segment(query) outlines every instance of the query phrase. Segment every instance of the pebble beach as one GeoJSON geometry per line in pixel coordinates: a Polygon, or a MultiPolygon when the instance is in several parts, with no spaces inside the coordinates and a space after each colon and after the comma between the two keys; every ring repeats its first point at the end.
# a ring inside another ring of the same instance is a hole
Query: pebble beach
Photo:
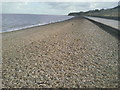
{"type": "Polygon", "coordinates": [[[2,34],[2,58],[3,56],[2,65],[2,87],[5,88],[86,88],[96,88],[94,87],[103,88],[117,88],[118,86],[118,39],[112,36],[101,28],[96,25],[90,21],[86,19],[79,17],[68,20],[56,23],[31,28],[18,31],[8,32],[2,34]]]}

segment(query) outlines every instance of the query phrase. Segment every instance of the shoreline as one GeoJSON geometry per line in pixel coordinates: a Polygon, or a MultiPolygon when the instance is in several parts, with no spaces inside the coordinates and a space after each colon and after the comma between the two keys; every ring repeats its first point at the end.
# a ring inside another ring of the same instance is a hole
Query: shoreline
{"type": "Polygon", "coordinates": [[[0,34],[9,33],[19,31],[30,29],[40,27],[53,24],[60,23],[71,20],[77,17],[74,17],[66,20],[54,22],[49,23],[41,25],[43,24],[40,25],[30,26],[29,26],[25,28],[13,30],[13,31],[0,32],[0,34]]]}
{"type": "Polygon", "coordinates": [[[3,82],[3,87],[8,88],[8,87],[15,88],[56,88],[60,87],[61,88],[97,88],[95,87],[102,88],[117,88],[118,84],[118,67],[117,69],[118,63],[118,40],[114,37],[109,34],[93,23],[86,19],[82,18],[78,17],[80,18],[76,18],[69,20],[55,23],[38,27],[17,31],[16,32],[4,33],[2,35],[2,40],[3,62],[2,67],[3,79],[2,84],[3,82]]]}
{"type": "Polygon", "coordinates": [[[1,33],[9,32],[22,30],[31,28],[38,27],[51,24],[65,21],[69,20],[75,17],[73,16],[71,16],[71,18],[64,20],[53,21],[46,23],[38,24],[26,26],[12,29],[2,31],[4,30],[1,31],[3,32],[0,32],[1,33]]]}

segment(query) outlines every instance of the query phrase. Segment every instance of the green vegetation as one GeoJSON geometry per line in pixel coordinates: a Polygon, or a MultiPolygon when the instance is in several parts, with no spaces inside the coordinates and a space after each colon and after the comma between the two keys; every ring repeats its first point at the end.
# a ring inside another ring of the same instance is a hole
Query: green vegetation
{"type": "Polygon", "coordinates": [[[103,9],[97,10],[99,9],[92,10],[85,12],[76,12],[70,13],[67,15],[72,16],[91,16],[104,17],[120,17],[120,16],[118,12],[120,12],[120,5],[117,5],[119,6],[109,9],[103,9]]]}

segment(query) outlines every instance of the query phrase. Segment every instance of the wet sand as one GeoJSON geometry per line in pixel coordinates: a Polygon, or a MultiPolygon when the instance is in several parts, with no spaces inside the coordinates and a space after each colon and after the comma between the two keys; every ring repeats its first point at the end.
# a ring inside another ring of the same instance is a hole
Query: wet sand
{"type": "Polygon", "coordinates": [[[3,81],[3,87],[20,88],[20,87],[29,88],[55,88],[59,87],[68,88],[72,87],[73,88],[81,88],[87,87],[92,88],[97,87],[101,88],[106,87],[112,88],[118,86],[118,75],[117,77],[118,69],[118,40],[114,37],[100,28],[98,26],[87,20],[82,18],[76,18],[67,21],[56,23],[38,27],[28,29],[24,30],[6,33],[2,34],[3,56],[3,62],[2,66],[3,76],[2,75],[3,81]]]}

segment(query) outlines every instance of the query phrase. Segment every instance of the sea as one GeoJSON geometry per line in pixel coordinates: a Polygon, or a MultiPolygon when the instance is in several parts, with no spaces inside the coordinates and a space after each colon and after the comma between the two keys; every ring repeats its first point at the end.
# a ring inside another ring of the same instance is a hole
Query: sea
{"type": "Polygon", "coordinates": [[[49,15],[37,14],[0,14],[1,15],[2,15],[2,26],[0,26],[1,29],[2,27],[2,30],[0,30],[0,33],[5,32],[9,32],[13,31],[20,30],[27,28],[36,27],[34,26],[39,26],[52,23],[58,22],[66,20],[73,18],[73,16],[61,15],[49,15]]]}

